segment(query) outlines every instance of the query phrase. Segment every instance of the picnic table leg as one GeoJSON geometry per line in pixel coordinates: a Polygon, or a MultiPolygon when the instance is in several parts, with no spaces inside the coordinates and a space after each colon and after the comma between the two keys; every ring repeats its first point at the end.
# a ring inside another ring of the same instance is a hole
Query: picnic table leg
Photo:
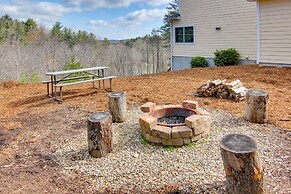
{"type": "MultiPolygon", "coordinates": [[[[102,69],[102,77],[105,77],[104,73],[104,69],[102,69]]],[[[103,80],[103,89],[105,89],[105,80],[103,80]]]]}
{"type": "Polygon", "coordinates": [[[53,74],[52,76],[51,74],[51,90],[52,94],[51,92],[51,97],[53,97],[54,93],[53,94],[54,88],[54,87],[53,74]]]}
{"type": "Polygon", "coordinates": [[[61,97],[57,98],[56,92],[57,94],[56,90],[57,92],[57,86],[54,86],[55,96],[54,95],[54,100],[60,102],[58,103],[62,103],[63,102],[62,97],[63,96],[62,91],[62,86],[59,86],[60,90],[59,95],[61,97]]]}
{"type": "MultiPolygon", "coordinates": [[[[100,70],[98,70],[98,78],[100,78],[100,70]]],[[[98,81],[99,87],[100,90],[100,80],[98,81]]]]}
{"type": "Polygon", "coordinates": [[[60,88],[60,102],[62,102],[62,85],[60,88]]]}
{"type": "Polygon", "coordinates": [[[112,87],[112,79],[108,79],[110,80],[110,92],[113,92],[112,87]]]}
{"type": "Polygon", "coordinates": [[[47,87],[47,93],[48,97],[52,97],[51,96],[49,92],[49,82],[46,83],[47,87]]]}
{"type": "Polygon", "coordinates": [[[54,88],[54,86],[56,83],[56,77],[54,74],[53,78],[52,89],[54,94],[53,95],[56,99],[56,88],[54,88]]]}

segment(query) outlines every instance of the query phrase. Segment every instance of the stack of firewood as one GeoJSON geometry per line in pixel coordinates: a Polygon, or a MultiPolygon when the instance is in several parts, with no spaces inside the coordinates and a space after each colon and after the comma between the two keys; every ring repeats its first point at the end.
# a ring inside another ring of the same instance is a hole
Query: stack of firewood
{"type": "Polygon", "coordinates": [[[237,102],[240,101],[244,100],[245,95],[247,88],[244,87],[242,82],[238,79],[229,83],[228,83],[224,80],[216,79],[218,80],[210,81],[210,80],[206,83],[200,86],[197,90],[197,96],[204,97],[213,97],[227,99],[233,100],[237,102]]]}

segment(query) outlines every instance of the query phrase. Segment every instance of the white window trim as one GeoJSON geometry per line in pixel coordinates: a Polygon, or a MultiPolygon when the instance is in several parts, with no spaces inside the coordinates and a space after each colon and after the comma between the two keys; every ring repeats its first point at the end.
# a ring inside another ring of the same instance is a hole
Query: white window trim
{"type": "Polygon", "coordinates": [[[173,40],[174,44],[196,44],[196,25],[186,25],[184,26],[175,26],[173,31],[174,37],[173,35],[174,42],[173,40]],[[184,29],[186,27],[193,27],[193,42],[184,42],[185,40],[184,41],[185,36],[184,38],[185,35],[183,31],[183,42],[176,42],[176,28],[182,28],[184,29]]]}

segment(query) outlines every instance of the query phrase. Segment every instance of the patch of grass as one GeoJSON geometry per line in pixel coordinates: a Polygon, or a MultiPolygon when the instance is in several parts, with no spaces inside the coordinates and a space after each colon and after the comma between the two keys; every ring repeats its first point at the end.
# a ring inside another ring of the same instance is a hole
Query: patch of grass
{"type": "Polygon", "coordinates": [[[145,145],[149,145],[150,143],[150,142],[143,138],[142,139],[142,144],[145,145]]]}
{"type": "Polygon", "coordinates": [[[202,140],[198,140],[200,141],[192,142],[185,144],[185,146],[190,147],[195,147],[201,144],[204,144],[206,142],[202,140]]]}
{"type": "Polygon", "coordinates": [[[167,151],[172,151],[176,148],[175,147],[170,145],[168,146],[164,146],[163,148],[167,151]]]}
{"type": "MultiPolygon", "coordinates": [[[[80,78],[72,80],[67,80],[61,82],[63,83],[72,83],[78,81],[82,81],[89,80],[93,79],[89,77],[87,78],[80,78]]],[[[97,75],[95,78],[96,79],[98,79],[97,75]]],[[[85,74],[81,75],[84,76],[85,76],[85,74]]],[[[70,78],[72,77],[74,76],[70,76],[70,78]]]]}
{"type": "Polygon", "coordinates": [[[185,146],[190,147],[194,147],[195,145],[195,143],[194,142],[190,142],[190,143],[185,144],[185,146]]]}

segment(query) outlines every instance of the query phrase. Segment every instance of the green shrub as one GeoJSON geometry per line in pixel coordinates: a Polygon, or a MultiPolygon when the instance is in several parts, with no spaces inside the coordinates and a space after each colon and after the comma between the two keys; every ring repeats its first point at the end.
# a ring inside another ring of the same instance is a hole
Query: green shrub
{"type": "Polygon", "coordinates": [[[64,70],[67,70],[80,69],[84,67],[79,63],[81,62],[75,62],[75,61],[74,57],[71,57],[71,60],[65,65],[64,70]]]}
{"type": "Polygon", "coordinates": [[[190,63],[192,68],[201,67],[208,67],[208,62],[204,57],[198,56],[196,57],[194,57],[192,58],[190,63]]]}
{"type": "Polygon", "coordinates": [[[240,55],[238,51],[235,49],[231,48],[229,49],[221,50],[217,50],[214,52],[215,58],[214,56],[214,61],[217,66],[223,66],[236,65],[239,59],[240,55]]]}
{"type": "Polygon", "coordinates": [[[31,74],[31,76],[29,76],[29,74],[26,72],[25,72],[21,74],[18,80],[19,82],[24,83],[31,83],[29,82],[35,83],[40,82],[40,79],[38,74],[34,72],[31,74]]]}
{"type": "Polygon", "coordinates": [[[22,83],[26,83],[30,82],[29,78],[27,74],[28,73],[23,73],[20,75],[19,82],[22,83]]]}
{"type": "Polygon", "coordinates": [[[34,72],[33,72],[31,76],[31,82],[34,83],[40,82],[40,79],[38,74],[34,72]]]}
{"type": "MultiPolygon", "coordinates": [[[[64,70],[70,70],[79,69],[83,68],[83,67],[80,62],[75,62],[75,61],[74,57],[71,57],[71,60],[65,65],[64,70]]],[[[77,72],[79,73],[74,73],[69,76],[70,77],[76,77],[86,75],[86,73],[84,72],[77,72]]]]}

